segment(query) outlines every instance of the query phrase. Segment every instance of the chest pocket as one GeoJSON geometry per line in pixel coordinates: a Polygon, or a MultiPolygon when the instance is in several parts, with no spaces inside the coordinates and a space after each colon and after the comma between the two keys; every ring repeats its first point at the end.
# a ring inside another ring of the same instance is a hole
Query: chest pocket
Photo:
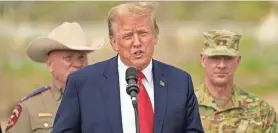
{"type": "Polygon", "coordinates": [[[226,126],[227,127],[227,125],[231,125],[231,127],[230,128],[222,128],[222,130],[227,132],[229,131],[237,133],[249,133],[253,132],[258,133],[256,132],[260,133],[262,132],[261,129],[261,122],[260,117],[258,113],[254,113],[248,112],[249,113],[244,112],[246,113],[242,113],[241,117],[238,113],[238,115],[232,115],[232,117],[228,117],[225,122],[226,126]]]}
{"type": "Polygon", "coordinates": [[[33,133],[50,133],[52,130],[53,129],[54,117],[34,117],[33,119],[32,117],[31,126],[33,133]]]}
{"type": "Polygon", "coordinates": [[[234,111],[230,113],[228,111],[219,113],[220,114],[206,114],[203,116],[201,116],[203,125],[204,125],[204,129],[209,133],[245,133],[247,127],[249,122],[248,120],[246,121],[244,120],[244,116],[238,111],[234,110],[236,111],[234,111]]]}

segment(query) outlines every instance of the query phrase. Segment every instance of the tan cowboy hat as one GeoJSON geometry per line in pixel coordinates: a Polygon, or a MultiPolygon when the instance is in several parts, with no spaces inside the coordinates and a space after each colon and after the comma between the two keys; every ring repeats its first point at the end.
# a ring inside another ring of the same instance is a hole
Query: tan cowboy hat
{"type": "Polygon", "coordinates": [[[95,51],[99,49],[103,46],[104,42],[105,41],[100,39],[96,41],[90,46],[88,46],[85,35],[80,25],[76,22],[72,22],[72,23],[68,22],[64,22],[64,23],[57,27],[46,37],[40,37],[35,39],[30,42],[27,48],[27,54],[29,58],[36,62],[42,63],[45,62],[46,57],[48,53],[54,50],[74,50],[91,52],[95,51]]]}

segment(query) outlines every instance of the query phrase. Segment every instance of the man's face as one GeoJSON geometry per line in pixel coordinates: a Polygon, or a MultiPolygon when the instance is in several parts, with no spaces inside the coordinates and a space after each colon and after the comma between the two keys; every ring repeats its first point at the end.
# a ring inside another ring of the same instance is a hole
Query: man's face
{"type": "Polygon", "coordinates": [[[63,50],[59,50],[55,51],[52,51],[49,55],[46,60],[47,67],[49,72],[51,72],[54,77],[54,79],[64,84],[66,83],[66,80],[69,74],[78,70],[79,69],[88,65],[87,55],[86,52],[81,51],[63,50]]]}
{"type": "Polygon", "coordinates": [[[212,84],[221,86],[225,86],[226,85],[233,80],[235,70],[236,70],[240,62],[241,58],[240,56],[206,56],[202,54],[201,55],[201,61],[202,65],[206,72],[206,76],[212,84]]]}
{"type": "Polygon", "coordinates": [[[140,70],[144,69],[149,63],[151,61],[154,51],[154,46],[157,42],[157,38],[156,35],[151,18],[148,16],[137,16],[128,15],[120,17],[119,18],[113,25],[113,32],[114,32],[112,37],[110,37],[110,41],[114,50],[114,51],[118,52],[119,55],[124,64],[130,67],[134,67],[140,70]]]}

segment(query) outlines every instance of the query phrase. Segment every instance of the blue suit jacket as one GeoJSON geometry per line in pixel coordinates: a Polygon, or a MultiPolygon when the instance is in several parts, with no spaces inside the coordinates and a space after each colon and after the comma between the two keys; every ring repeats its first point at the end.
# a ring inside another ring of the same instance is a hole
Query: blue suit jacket
{"type": "MultiPolygon", "coordinates": [[[[111,59],[88,66],[70,75],[67,80],[67,84],[62,101],[58,109],[54,124],[53,133],[122,133],[121,109],[117,60],[117,56],[111,59]]],[[[155,60],[153,60],[154,90],[154,107],[155,111],[154,118],[154,133],[202,133],[203,131],[199,114],[198,103],[194,91],[191,78],[189,74],[181,70],[174,67],[155,60]],[[164,81],[164,85],[160,84],[164,81]]]]}

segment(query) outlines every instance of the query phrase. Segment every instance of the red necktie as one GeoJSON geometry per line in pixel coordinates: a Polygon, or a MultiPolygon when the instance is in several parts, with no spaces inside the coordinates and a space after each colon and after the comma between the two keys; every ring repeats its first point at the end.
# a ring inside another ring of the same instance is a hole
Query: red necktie
{"type": "Polygon", "coordinates": [[[140,91],[139,90],[138,99],[138,103],[139,121],[140,133],[153,133],[154,113],[153,114],[152,104],[149,96],[142,82],[144,75],[142,72],[138,72],[138,83],[140,91]]]}

